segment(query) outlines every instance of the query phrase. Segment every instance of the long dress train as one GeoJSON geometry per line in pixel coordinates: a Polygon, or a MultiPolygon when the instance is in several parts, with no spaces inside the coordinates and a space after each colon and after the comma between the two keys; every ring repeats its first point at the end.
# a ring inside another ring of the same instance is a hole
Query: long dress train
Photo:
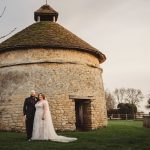
{"type": "Polygon", "coordinates": [[[47,100],[44,100],[37,102],[35,106],[36,108],[36,110],[34,120],[32,136],[32,138],[30,139],[35,140],[48,140],[60,142],[71,142],[77,140],[77,138],[74,138],[62,136],[57,135],[54,128],[52,121],[51,113],[49,107],[48,101],[47,100]],[[44,117],[44,120],[42,120],[42,117],[44,117]]]}

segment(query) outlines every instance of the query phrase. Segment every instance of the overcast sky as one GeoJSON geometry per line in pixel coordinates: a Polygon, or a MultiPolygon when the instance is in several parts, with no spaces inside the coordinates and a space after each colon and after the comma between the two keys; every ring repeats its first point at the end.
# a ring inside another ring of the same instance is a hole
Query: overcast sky
{"type": "MultiPolygon", "coordinates": [[[[50,5],[59,13],[58,23],[62,25],[98,49],[106,55],[107,59],[102,65],[102,67],[104,70],[103,76],[104,82],[104,87],[112,91],[116,88],[124,87],[127,88],[134,88],[141,89],[146,97],[150,91],[150,0],[48,0],[50,5]]],[[[33,12],[38,9],[41,5],[45,4],[45,0],[0,0],[0,9],[1,11],[6,4],[7,10],[4,15],[0,20],[0,35],[4,34],[15,27],[17,27],[15,33],[34,23],[33,16],[33,12]]],[[[146,102],[142,104],[143,106],[146,102]]]]}

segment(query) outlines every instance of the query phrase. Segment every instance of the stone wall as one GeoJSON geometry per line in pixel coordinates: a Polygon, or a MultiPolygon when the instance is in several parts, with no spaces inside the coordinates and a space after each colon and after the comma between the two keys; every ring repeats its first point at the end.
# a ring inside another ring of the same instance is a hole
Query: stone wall
{"type": "Polygon", "coordinates": [[[1,61],[0,62],[0,67],[4,67],[6,66],[23,64],[36,63],[43,63],[41,62],[53,63],[57,62],[58,63],[73,63],[78,64],[76,63],[82,64],[86,64],[90,66],[97,67],[99,67],[99,60],[94,56],[90,54],[83,52],[72,50],[64,50],[66,51],[59,49],[28,49],[24,50],[11,51],[5,52],[0,54],[1,61]]]}
{"type": "Polygon", "coordinates": [[[28,50],[21,50],[9,52],[1,53],[0,56],[1,61],[0,64],[0,130],[7,130],[24,131],[25,127],[24,124],[24,120],[22,110],[24,100],[29,94],[32,89],[34,89],[38,92],[42,92],[46,94],[47,99],[49,103],[52,115],[54,126],[56,130],[76,130],[75,123],[76,120],[75,115],[75,104],[74,99],[70,98],[70,95],[80,96],[81,98],[87,96],[92,96],[91,105],[90,112],[91,110],[91,129],[102,127],[107,125],[106,104],[105,104],[103,83],[101,73],[102,75],[102,69],[99,68],[99,64],[98,60],[95,56],[85,53],[77,51],[67,50],[57,50],[49,49],[51,50],[39,49],[37,50],[33,49],[28,50]]]}

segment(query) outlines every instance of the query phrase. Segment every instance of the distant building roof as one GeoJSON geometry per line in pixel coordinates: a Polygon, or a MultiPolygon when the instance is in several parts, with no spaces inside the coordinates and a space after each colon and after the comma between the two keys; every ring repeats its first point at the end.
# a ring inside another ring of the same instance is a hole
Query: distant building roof
{"type": "Polygon", "coordinates": [[[100,62],[102,63],[106,59],[105,55],[101,53],[101,52],[90,45],[63,27],[58,24],[54,22],[46,21],[42,21],[33,24],[20,32],[19,32],[10,38],[0,44],[0,51],[4,51],[17,49],[32,48],[54,48],[67,49],[71,49],[88,52],[89,53],[91,53],[98,57],[100,62]]]}

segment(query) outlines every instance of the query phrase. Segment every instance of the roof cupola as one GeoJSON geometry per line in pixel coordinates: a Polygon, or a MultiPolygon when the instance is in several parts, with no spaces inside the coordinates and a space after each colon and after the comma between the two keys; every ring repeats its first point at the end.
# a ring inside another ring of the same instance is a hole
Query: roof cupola
{"type": "Polygon", "coordinates": [[[58,12],[53,9],[52,7],[47,4],[47,0],[46,3],[46,4],[42,6],[36,11],[34,13],[34,17],[35,21],[39,22],[42,21],[47,21],[56,22],[58,18],[58,12]]]}

